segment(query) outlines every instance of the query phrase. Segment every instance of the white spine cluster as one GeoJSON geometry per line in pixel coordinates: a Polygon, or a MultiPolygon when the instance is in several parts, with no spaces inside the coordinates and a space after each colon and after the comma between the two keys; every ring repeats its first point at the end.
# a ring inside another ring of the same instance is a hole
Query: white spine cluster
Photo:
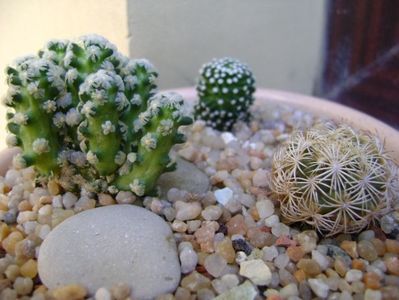
{"type": "Polygon", "coordinates": [[[34,141],[32,144],[32,149],[35,153],[40,154],[45,153],[50,151],[49,143],[47,139],[43,138],[39,138],[35,140],[34,141]]]}

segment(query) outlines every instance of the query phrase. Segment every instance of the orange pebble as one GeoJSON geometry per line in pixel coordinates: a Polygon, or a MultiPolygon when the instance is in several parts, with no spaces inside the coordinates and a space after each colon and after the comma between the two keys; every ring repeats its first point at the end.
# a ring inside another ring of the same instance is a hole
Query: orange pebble
{"type": "Polygon", "coordinates": [[[305,274],[304,270],[300,269],[294,272],[294,276],[298,282],[302,282],[302,281],[306,280],[306,272],[305,274]]]}
{"type": "Polygon", "coordinates": [[[361,271],[365,270],[365,265],[363,260],[358,259],[354,259],[352,262],[352,268],[354,269],[361,270],[361,271]]]}
{"type": "Polygon", "coordinates": [[[372,272],[369,272],[365,274],[363,280],[365,284],[366,288],[373,289],[379,289],[381,286],[380,278],[376,273],[372,272]]]}

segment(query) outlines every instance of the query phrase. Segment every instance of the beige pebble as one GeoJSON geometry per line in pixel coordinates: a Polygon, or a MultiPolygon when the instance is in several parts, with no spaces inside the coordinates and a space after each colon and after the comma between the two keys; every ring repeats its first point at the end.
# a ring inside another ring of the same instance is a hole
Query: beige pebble
{"type": "Polygon", "coordinates": [[[60,300],[80,300],[84,299],[87,294],[87,292],[85,288],[79,285],[75,284],[71,284],[69,285],[63,286],[53,289],[50,293],[55,299],[60,300]]]}

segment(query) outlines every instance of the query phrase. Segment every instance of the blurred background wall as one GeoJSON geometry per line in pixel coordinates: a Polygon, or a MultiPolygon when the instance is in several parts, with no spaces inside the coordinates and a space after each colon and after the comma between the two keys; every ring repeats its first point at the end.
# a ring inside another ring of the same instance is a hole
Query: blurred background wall
{"type": "Polygon", "coordinates": [[[245,1],[239,0],[170,0],[166,1],[150,0],[129,0],[128,5],[128,14],[130,36],[129,43],[131,57],[148,57],[160,71],[160,88],[194,85],[199,67],[214,57],[232,56],[248,64],[255,74],[258,86],[310,94],[321,69],[320,64],[321,60],[326,19],[326,0],[249,0],[245,1]]]}
{"type": "MultiPolygon", "coordinates": [[[[151,60],[160,73],[159,87],[166,88],[193,85],[201,65],[214,57],[233,56],[248,64],[256,74],[257,86],[311,94],[317,79],[320,74],[326,17],[326,0],[200,0],[170,0],[166,1],[152,0],[14,0],[0,0],[0,95],[4,95],[6,86],[4,82],[5,78],[3,70],[16,57],[37,52],[51,38],[71,38],[90,33],[97,33],[105,36],[118,47],[121,52],[135,58],[145,57],[151,60]]],[[[0,149],[4,147],[5,109],[2,105],[0,109],[0,149]]]]}

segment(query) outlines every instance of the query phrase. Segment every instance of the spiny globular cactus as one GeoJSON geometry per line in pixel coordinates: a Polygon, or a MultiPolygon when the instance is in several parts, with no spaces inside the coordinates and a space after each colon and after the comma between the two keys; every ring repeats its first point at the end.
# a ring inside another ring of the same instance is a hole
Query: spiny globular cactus
{"type": "Polygon", "coordinates": [[[22,147],[22,154],[16,157],[15,161],[20,167],[33,166],[44,177],[57,177],[65,189],[72,189],[78,184],[90,190],[103,191],[107,189],[114,194],[119,190],[130,190],[140,196],[150,193],[161,173],[173,169],[174,165],[168,155],[173,144],[184,142],[184,136],[178,132],[179,126],[191,124],[191,119],[183,114],[183,99],[179,95],[171,93],[156,94],[155,80],[157,73],[151,64],[145,59],[131,60],[119,53],[115,46],[102,37],[96,35],[82,36],[78,41],[51,41],[35,56],[28,56],[18,60],[6,69],[9,88],[4,103],[12,109],[7,114],[9,130],[12,134],[7,139],[9,145],[22,147]]]}
{"type": "Polygon", "coordinates": [[[200,71],[200,75],[196,89],[199,97],[199,101],[195,108],[195,118],[204,120],[207,125],[219,130],[224,131],[230,130],[237,120],[247,120],[249,117],[249,109],[254,100],[253,94],[255,90],[255,80],[252,73],[246,65],[233,58],[224,58],[220,59],[214,59],[203,66],[200,71]]]}
{"type": "Polygon", "coordinates": [[[391,207],[392,200],[398,192],[397,185],[397,168],[384,152],[383,148],[378,139],[364,132],[357,132],[348,126],[344,125],[337,126],[330,123],[317,125],[305,132],[298,131],[278,149],[274,156],[272,166],[272,190],[274,195],[280,202],[281,214],[289,222],[305,222],[330,236],[341,232],[346,233],[358,232],[370,223],[386,213],[391,207]]]}

